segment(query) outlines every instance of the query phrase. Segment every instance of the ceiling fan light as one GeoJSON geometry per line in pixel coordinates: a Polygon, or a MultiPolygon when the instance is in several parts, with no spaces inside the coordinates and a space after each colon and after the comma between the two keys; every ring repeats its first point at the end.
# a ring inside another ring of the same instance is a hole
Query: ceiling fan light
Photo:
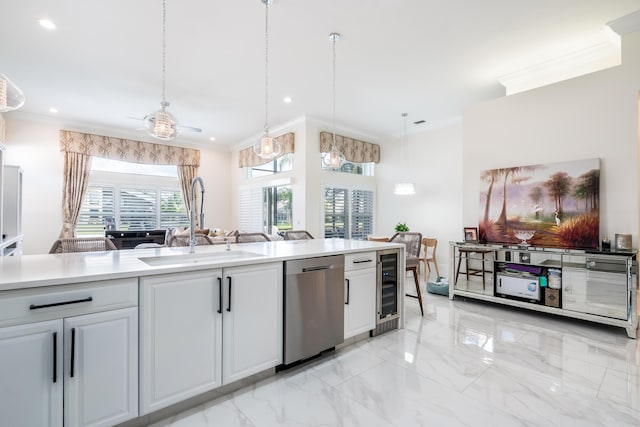
{"type": "Polygon", "coordinates": [[[282,151],[282,145],[278,141],[267,134],[265,134],[260,140],[259,142],[254,145],[253,149],[256,155],[262,158],[267,159],[272,159],[277,157],[281,155],[282,151]]]}
{"type": "Polygon", "coordinates": [[[404,183],[399,183],[395,184],[394,190],[394,194],[397,195],[414,195],[416,191],[414,183],[410,182],[402,182],[404,183]]]}
{"type": "Polygon", "coordinates": [[[180,134],[180,128],[177,121],[174,116],[164,109],[162,109],[153,113],[145,118],[145,128],[148,134],[158,139],[168,141],[172,140],[180,134]]]}
{"type": "Polygon", "coordinates": [[[0,73],[0,112],[6,112],[18,109],[23,106],[25,99],[24,95],[14,83],[4,75],[0,73]]]}

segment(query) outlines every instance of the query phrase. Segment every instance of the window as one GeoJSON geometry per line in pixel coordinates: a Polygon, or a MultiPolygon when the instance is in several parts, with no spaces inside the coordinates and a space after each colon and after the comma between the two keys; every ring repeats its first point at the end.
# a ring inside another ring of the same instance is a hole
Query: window
{"type": "Polygon", "coordinates": [[[374,167],[375,163],[372,162],[368,163],[363,163],[344,161],[338,170],[334,170],[326,166],[321,162],[323,170],[334,172],[338,172],[347,173],[365,176],[374,176],[374,167]]]}
{"type": "Polygon", "coordinates": [[[372,234],[373,230],[373,191],[358,189],[336,188],[325,188],[324,195],[324,234],[325,238],[337,237],[364,240],[368,234],[372,234]]]}
{"type": "Polygon", "coordinates": [[[275,225],[279,231],[292,230],[292,190],[291,186],[275,186],[273,187],[267,187],[263,188],[263,201],[265,225],[265,229],[270,232],[267,234],[272,234],[271,231],[275,225]]]}
{"type": "Polygon", "coordinates": [[[78,219],[76,234],[80,236],[97,235],[104,235],[105,229],[129,230],[133,231],[150,230],[190,225],[175,166],[166,166],[144,165],[98,158],[94,158],[88,186],[78,219]]]}
{"type": "Polygon", "coordinates": [[[264,232],[267,234],[273,234],[273,226],[277,227],[278,231],[288,230],[292,229],[292,188],[289,184],[280,186],[258,187],[244,189],[240,191],[239,198],[239,229],[248,232],[264,232]]]}
{"type": "Polygon", "coordinates": [[[287,153],[272,161],[265,164],[253,167],[245,167],[246,174],[247,178],[254,178],[271,175],[283,172],[287,172],[293,170],[293,153],[287,153]]]}

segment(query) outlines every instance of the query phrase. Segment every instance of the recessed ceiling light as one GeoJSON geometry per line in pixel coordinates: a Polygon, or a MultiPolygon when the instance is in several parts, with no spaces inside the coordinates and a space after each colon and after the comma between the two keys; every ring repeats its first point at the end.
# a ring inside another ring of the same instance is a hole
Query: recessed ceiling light
{"type": "Polygon", "coordinates": [[[58,109],[51,107],[53,108],[49,108],[49,112],[51,113],[55,113],[54,114],[59,112],[58,109]]]}
{"type": "Polygon", "coordinates": [[[286,103],[290,103],[292,102],[292,98],[288,96],[287,96],[283,98],[283,101],[286,103]]]}
{"type": "Polygon", "coordinates": [[[216,139],[216,138],[212,136],[208,139],[211,141],[215,141],[216,139]]]}
{"type": "Polygon", "coordinates": [[[39,18],[38,22],[41,26],[47,29],[56,29],[56,24],[52,21],[48,19],[44,18],[40,19],[39,18]]]}

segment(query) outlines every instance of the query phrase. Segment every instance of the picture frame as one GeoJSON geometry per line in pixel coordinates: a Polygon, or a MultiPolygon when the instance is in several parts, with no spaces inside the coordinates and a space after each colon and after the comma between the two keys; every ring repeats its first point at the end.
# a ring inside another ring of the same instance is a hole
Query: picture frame
{"type": "Polygon", "coordinates": [[[632,236],[629,234],[615,234],[615,249],[619,251],[630,250],[632,249],[632,236]]]}
{"type": "Polygon", "coordinates": [[[478,241],[478,228],[476,227],[464,227],[464,241],[467,242],[477,243],[478,241]]]}

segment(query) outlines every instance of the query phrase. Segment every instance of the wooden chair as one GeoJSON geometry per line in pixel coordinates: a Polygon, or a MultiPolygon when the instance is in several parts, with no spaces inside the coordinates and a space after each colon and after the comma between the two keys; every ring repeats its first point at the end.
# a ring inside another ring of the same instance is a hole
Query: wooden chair
{"type": "Polygon", "coordinates": [[[389,242],[405,243],[406,248],[405,255],[406,271],[411,271],[413,274],[417,295],[406,294],[406,296],[417,298],[419,302],[421,313],[424,317],[424,313],[418,275],[419,256],[421,247],[422,234],[417,232],[400,232],[393,235],[389,240],[389,242]]]}
{"type": "MultiPolygon", "coordinates": [[[[181,247],[190,246],[190,235],[174,235],[169,238],[167,245],[169,247],[181,247]]],[[[195,234],[196,245],[212,245],[213,241],[207,235],[201,234],[195,234]]]]}
{"type": "Polygon", "coordinates": [[[266,242],[270,241],[269,237],[266,234],[257,232],[259,233],[238,233],[236,236],[236,243],[240,243],[261,242],[266,242]]]}
{"type": "Polygon", "coordinates": [[[284,240],[300,240],[313,239],[313,236],[305,230],[293,230],[289,231],[285,231],[284,236],[284,240]]]}
{"type": "Polygon", "coordinates": [[[367,241],[382,242],[389,242],[389,238],[385,237],[375,237],[367,236],[367,241]]]}
{"type": "Polygon", "coordinates": [[[61,253],[91,252],[94,251],[104,251],[117,250],[117,248],[109,238],[103,237],[77,237],[75,238],[64,238],[56,240],[49,251],[50,254],[61,253]]]}
{"type": "Polygon", "coordinates": [[[419,258],[418,269],[418,273],[420,273],[420,263],[425,263],[424,274],[424,280],[427,281],[428,274],[427,271],[430,273],[431,269],[429,264],[430,262],[434,264],[437,276],[440,277],[436,259],[437,239],[433,238],[423,238],[422,241],[423,252],[421,257],[419,258]]]}

